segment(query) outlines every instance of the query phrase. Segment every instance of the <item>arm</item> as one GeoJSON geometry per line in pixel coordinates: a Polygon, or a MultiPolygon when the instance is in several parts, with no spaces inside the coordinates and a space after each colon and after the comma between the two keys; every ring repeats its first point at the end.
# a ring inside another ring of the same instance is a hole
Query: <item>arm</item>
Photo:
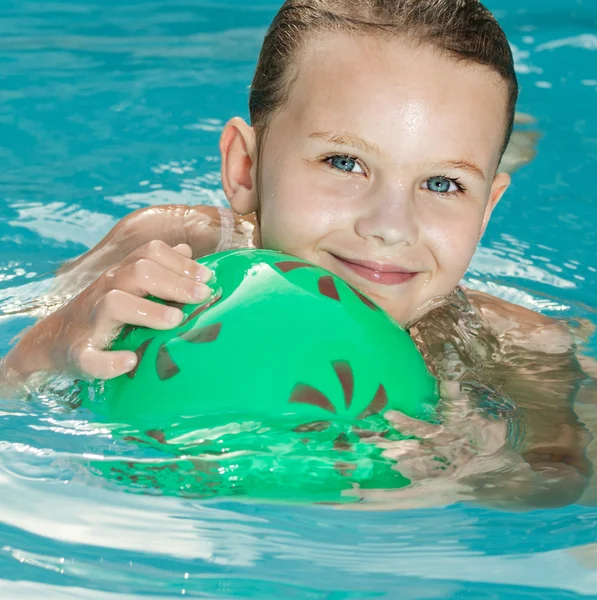
{"type": "Polygon", "coordinates": [[[189,245],[181,244],[173,248],[161,241],[153,241],[135,250],[118,263],[110,268],[67,303],[32,327],[10,351],[0,365],[0,386],[3,390],[15,390],[25,384],[33,373],[69,372],[78,375],[107,379],[129,372],[138,363],[135,352],[105,350],[123,325],[128,324],[160,330],[166,330],[178,326],[185,316],[176,304],[199,304],[209,297],[213,291],[205,284],[211,277],[211,271],[193,260],[189,245]],[[149,295],[167,302],[159,303],[152,300],[149,295]]]}
{"type": "MultiPolygon", "coordinates": [[[[222,214],[217,207],[207,206],[164,205],[140,209],[132,213],[120,221],[99,244],[78,258],[65,265],[58,272],[52,294],[66,297],[77,293],[107,269],[141,246],[155,240],[162,241],[172,247],[182,244],[190,245],[194,259],[215,252],[222,240],[221,221],[222,214]]],[[[229,247],[252,246],[256,220],[254,215],[242,217],[228,209],[223,209],[230,220],[228,235],[229,247]]]]}
{"type": "MultiPolygon", "coordinates": [[[[576,396],[575,411],[587,429],[588,442],[586,452],[586,456],[591,465],[597,465],[597,361],[593,358],[581,355],[578,358],[584,372],[587,374],[588,378],[579,389],[576,396]]],[[[593,472],[586,489],[577,503],[587,506],[597,506],[597,478],[595,473],[593,472]]]]}
{"type": "Polygon", "coordinates": [[[515,420],[520,433],[511,440],[512,449],[521,456],[530,469],[528,488],[525,492],[527,501],[536,506],[563,504],[576,501],[583,492],[592,473],[592,465],[586,454],[590,438],[586,426],[580,421],[575,408],[578,393],[588,378],[577,357],[574,339],[565,323],[482,293],[469,291],[467,295],[473,306],[483,316],[499,342],[499,355],[488,370],[489,380],[516,404],[515,420]]]}
{"type": "MultiPolygon", "coordinates": [[[[168,308],[145,299],[149,295],[176,302],[188,303],[200,301],[210,291],[204,286],[200,287],[199,296],[194,295],[197,281],[207,281],[205,269],[195,264],[193,259],[220,249],[253,245],[255,230],[255,216],[241,217],[231,211],[223,212],[208,206],[189,207],[176,205],[149,208],[134,212],[115,226],[102,242],[78,259],[61,269],[54,292],[65,296],[77,294],[67,303],[38,323],[24,335],[0,364],[0,386],[7,388],[20,387],[33,373],[44,372],[69,371],[101,378],[113,377],[131,370],[137,358],[130,353],[104,351],[120,327],[127,323],[162,329],[172,328],[178,324],[167,317],[168,308]],[[222,214],[228,221],[225,237],[220,234],[222,214]]],[[[176,314],[176,318],[182,318],[182,313],[175,308],[176,314]]]]}
{"type": "Polygon", "coordinates": [[[386,457],[397,461],[396,469],[410,479],[413,485],[402,490],[361,490],[356,494],[368,501],[363,508],[386,509],[413,505],[430,500],[442,504],[465,500],[511,509],[543,508],[564,505],[577,501],[587,486],[592,466],[585,456],[588,440],[587,431],[572,408],[576,391],[585,376],[575,355],[571,336],[562,323],[483,294],[471,292],[453,294],[448,302],[437,305],[410,328],[410,333],[422,352],[430,369],[440,381],[440,425],[417,421],[397,412],[388,412],[385,417],[402,433],[414,437],[407,441],[371,440],[383,449],[386,457]]]}

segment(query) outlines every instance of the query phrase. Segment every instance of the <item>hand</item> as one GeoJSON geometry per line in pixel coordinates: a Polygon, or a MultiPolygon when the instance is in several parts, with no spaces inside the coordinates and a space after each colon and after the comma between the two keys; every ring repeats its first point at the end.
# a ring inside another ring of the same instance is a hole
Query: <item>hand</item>
{"type": "Polygon", "coordinates": [[[388,411],[384,416],[396,430],[413,439],[395,442],[384,440],[376,444],[385,447],[383,456],[398,462],[396,467],[404,476],[415,482],[441,477],[453,477],[469,470],[468,463],[475,458],[492,455],[504,448],[507,440],[507,422],[503,419],[490,419],[472,405],[469,393],[463,390],[458,382],[442,381],[440,385],[441,402],[439,407],[440,425],[414,419],[398,411],[388,411]]]}
{"type": "Polygon", "coordinates": [[[352,489],[347,495],[356,496],[365,502],[347,508],[388,510],[445,505],[463,501],[479,501],[508,508],[561,506],[576,501],[588,483],[586,474],[574,466],[560,460],[536,460],[531,453],[524,456],[512,450],[508,434],[509,418],[488,416],[472,406],[468,394],[462,391],[458,382],[442,382],[440,389],[442,399],[441,410],[441,424],[432,424],[411,418],[397,411],[388,411],[384,416],[402,434],[416,438],[402,441],[391,441],[381,438],[373,438],[369,441],[384,449],[383,457],[396,461],[395,469],[412,481],[410,486],[396,490],[372,489],[352,489]]]}
{"type": "Polygon", "coordinates": [[[56,369],[108,380],[135,368],[137,360],[135,353],[130,351],[105,351],[107,347],[124,323],[164,330],[179,326],[184,316],[179,308],[160,304],[145,298],[150,295],[163,300],[184,304],[199,304],[209,297],[211,290],[205,283],[211,278],[211,271],[193,261],[191,248],[184,243],[173,248],[160,241],[152,241],[134,251],[119,263],[109,269],[68,303],[38,324],[31,333],[40,327],[43,342],[43,331],[51,331],[54,338],[48,340],[51,363],[56,369]]]}

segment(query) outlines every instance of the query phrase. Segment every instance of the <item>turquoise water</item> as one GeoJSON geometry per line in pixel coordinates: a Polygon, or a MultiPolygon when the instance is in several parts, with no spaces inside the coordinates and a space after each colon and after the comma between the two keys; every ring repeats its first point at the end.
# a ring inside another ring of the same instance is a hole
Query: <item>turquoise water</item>
{"type": "MultiPolygon", "coordinates": [[[[373,513],[230,502],[204,503],[196,500],[127,493],[98,481],[86,467],[95,454],[130,455],[135,449],[112,440],[108,432],[89,427],[87,413],[69,409],[60,398],[42,394],[26,405],[2,402],[0,429],[0,598],[41,598],[124,599],[155,596],[172,597],[339,600],[390,599],[544,599],[597,598],[597,509],[574,506],[555,510],[515,514],[457,504],[446,508],[373,513]]],[[[41,2],[4,0],[0,5],[0,153],[3,168],[0,177],[0,350],[4,353],[14,335],[34,319],[16,314],[47,289],[52,270],[97,242],[110,226],[134,208],[167,202],[223,204],[219,186],[217,146],[220,127],[232,114],[246,115],[247,90],[262,36],[280,2],[173,0],[168,2],[95,0],[41,2]]],[[[502,22],[514,46],[522,92],[519,110],[537,121],[520,129],[540,134],[537,157],[515,174],[514,184],[498,210],[467,278],[470,283],[548,314],[594,322],[597,303],[595,240],[597,144],[597,5],[594,0],[496,0],[488,3],[502,22]]],[[[597,347],[589,343],[589,352],[597,357],[597,347]]]]}

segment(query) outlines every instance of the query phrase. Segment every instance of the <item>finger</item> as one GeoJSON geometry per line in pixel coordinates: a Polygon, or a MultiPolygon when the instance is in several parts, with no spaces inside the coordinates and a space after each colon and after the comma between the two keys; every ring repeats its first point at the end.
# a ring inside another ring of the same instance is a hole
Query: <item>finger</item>
{"type": "Polygon", "coordinates": [[[405,441],[392,442],[382,453],[382,457],[390,460],[397,461],[401,460],[405,458],[420,455],[426,451],[422,446],[421,442],[417,440],[403,440],[405,441]]]}
{"type": "Polygon", "coordinates": [[[180,244],[173,247],[173,250],[177,252],[183,256],[187,258],[192,259],[192,248],[187,244],[182,243],[184,244],[180,244]]]}
{"type": "Polygon", "coordinates": [[[445,380],[439,382],[439,394],[443,402],[450,401],[456,401],[460,398],[461,394],[461,389],[460,382],[456,381],[449,381],[445,380]]]}
{"type": "Polygon", "coordinates": [[[113,271],[138,261],[146,259],[161,265],[177,274],[206,284],[212,278],[212,273],[210,269],[192,260],[192,249],[186,244],[179,244],[173,248],[164,242],[158,240],[154,240],[142,246],[127,256],[113,271]]]}
{"type": "Polygon", "coordinates": [[[442,476],[446,476],[453,471],[453,468],[445,462],[436,460],[429,456],[413,456],[415,457],[405,458],[399,461],[393,468],[412,482],[417,482],[442,476]]]}
{"type": "Polygon", "coordinates": [[[497,452],[507,444],[508,438],[508,422],[500,420],[489,421],[476,414],[473,414],[468,417],[465,430],[461,433],[466,433],[472,447],[482,454],[487,455],[497,452]]]}
{"type": "Polygon", "coordinates": [[[127,265],[118,270],[111,282],[113,288],[127,292],[137,296],[144,296],[151,295],[160,299],[185,304],[196,304],[204,301],[211,296],[212,291],[209,286],[182,275],[152,260],[144,258],[127,265]]]}
{"type": "Polygon", "coordinates": [[[105,346],[112,338],[115,330],[126,324],[146,327],[158,330],[167,330],[179,325],[185,316],[179,308],[168,306],[149,300],[121,290],[112,290],[101,298],[96,305],[93,316],[94,324],[94,331],[91,337],[93,345],[105,346]]]}
{"type": "Polygon", "coordinates": [[[429,423],[412,418],[398,411],[390,410],[383,415],[402,435],[415,437],[425,439],[437,436],[443,431],[443,426],[429,423]]]}
{"type": "Polygon", "coordinates": [[[134,352],[126,351],[103,351],[89,346],[75,353],[74,360],[76,366],[83,374],[98,379],[111,379],[131,371],[137,365],[137,358],[134,352]]]}
{"type": "Polygon", "coordinates": [[[445,457],[440,457],[435,449],[427,447],[424,442],[416,440],[406,440],[401,442],[394,442],[392,447],[388,448],[382,452],[382,457],[397,463],[393,468],[398,471],[404,476],[414,482],[431,477],[436,477],[440,475],[445,475],[450,465],[448,461],[445,457]]]}

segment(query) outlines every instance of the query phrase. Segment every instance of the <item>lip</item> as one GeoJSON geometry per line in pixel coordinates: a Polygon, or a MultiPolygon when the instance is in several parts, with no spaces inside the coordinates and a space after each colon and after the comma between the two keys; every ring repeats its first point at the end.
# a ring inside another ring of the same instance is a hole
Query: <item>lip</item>
{"type": "Polygon", "coordinates": [[[350,270],[361,278],[374,283],[391,286],[403,284],[413,279],[419,273],[410,271],[398,266],[354,259],[348,259],[332,254],[333,257],[342,265],[350,270]]]}

